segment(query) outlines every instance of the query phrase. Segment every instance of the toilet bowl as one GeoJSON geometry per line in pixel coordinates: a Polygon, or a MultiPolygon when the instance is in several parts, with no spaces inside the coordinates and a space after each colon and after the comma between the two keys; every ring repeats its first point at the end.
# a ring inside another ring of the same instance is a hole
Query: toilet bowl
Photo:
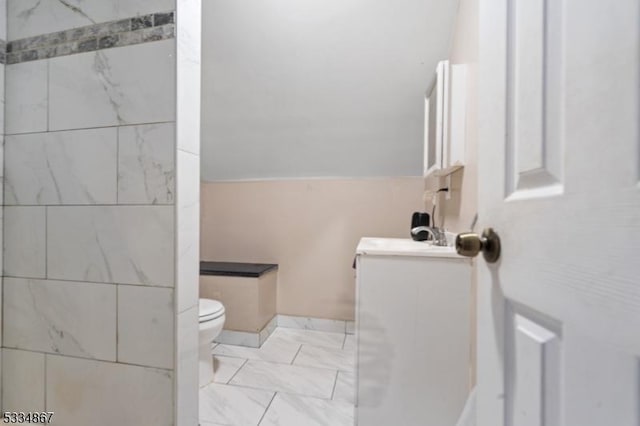
{"type": "Polygon", "coordinates": [[[223,328],[225,320],[225,309],[220,301],[209,299],[199,299],[199,386],[202,387],[212,382],[214,373],[211,346],[214,339],[219,335],[223,328]]]}

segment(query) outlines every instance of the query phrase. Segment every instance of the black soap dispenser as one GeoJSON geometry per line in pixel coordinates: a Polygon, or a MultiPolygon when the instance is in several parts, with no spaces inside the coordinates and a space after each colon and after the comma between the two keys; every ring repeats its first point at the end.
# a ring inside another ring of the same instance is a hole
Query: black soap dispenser
{"type": "Polygon", "coordinates": [[[414,233],[414,229],[420,227],[430,227],[430,215],[425,212],[414,212],[412,216],[411,223],[411,228],[410,234],[412,239],[416,241],[424,241],[429,239],[430,235],[427,231],[423,230],[416,230],[414,233]]]}

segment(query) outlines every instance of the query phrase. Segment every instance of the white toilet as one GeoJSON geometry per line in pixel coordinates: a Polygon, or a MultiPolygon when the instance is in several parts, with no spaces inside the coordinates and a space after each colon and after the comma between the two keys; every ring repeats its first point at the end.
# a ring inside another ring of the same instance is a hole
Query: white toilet
{"type": "Polygon", "coordinates": [[[219,335],[223,328],[225,321],[225,309],[222,303],[216,300],[208,299],[199,299],[199,386],[202,387],[212,382],[214,373],[213,366],[213,360],[211,352],[212,341],[219,335]]]}

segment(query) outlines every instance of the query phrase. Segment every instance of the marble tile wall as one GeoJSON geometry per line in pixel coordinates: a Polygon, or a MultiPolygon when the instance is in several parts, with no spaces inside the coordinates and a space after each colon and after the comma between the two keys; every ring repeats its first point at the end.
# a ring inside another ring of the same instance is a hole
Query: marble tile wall
{"type": "Polygon", "coordinates": [[[47,108],[48,102],[48,61],[37,61],[35,62],[16,64],[6,67],[5,74],[5,128],[6,134],[47,131],[48,112],[47,108]]]}
{"type": "Polygon", "coordinates": [[[176,90],[177,180],[176,208],[177,232],[177,269],[176,273],[177,285],[176,309],[177,313],[176,360],[176,404],[175,421],[176,425],[198,425],[198,391],[196,386],[198,382],[197,347],[199,275],[200,193],[200,148],[201,14],[201,0],[176,0],[176,16],[179,17],[176,23],[176,90]]]}
{"type": "Polygon", "coordinates": [[[14,40],[83,27],[89,25],[121,20],[127,18],[147,15],[159,12],[173,11],[176,7],[175,0],[25,0],[7,0],[8,34],[9,40],[14,40]]]}
{"type": "Polygon", "coordinates": [[[47,206],[47,263],[47,277],[54,279],[86,281],[168,287],[174,287],[174,228],[174,212],[172,206],[47,206]]]}
{"type": "Polygon", "coordinates": [[[32,278],[46,278],[46,237],[45,233],[46,223],[46,207],[40,207],[4,206],[4,213],[4,276],[8,276],[32,278]]]}
{"type": "Polygon", "coordinates": [[[11,387],[11,392],[3,392],[2,399],[2,403],[3,407],[11,407],[16,411],[28,412],[45,410],[45,355],[41,353],[9,349],[5,348],[2,352],[2,384],[4,389],[11,387]]]}
{"type": "Polygon", "coordinates": [[[117,175],[117,159],[118,147],[117,128],[103,128],[58,132],[32,133],[21,135],[7,135],[5,143],[6,157],[12,160],[7,163],[5,175],[5,205],[106,204],[115,204],[117,200],[117,191],[113,183],[117,175]]]}
{"type": "Polygon", "coordinates": [[[116,286],[90,283],[27,279],[5,278],[4,312],[5,318],[4,347],[112,361],[116,361],[116,286]]]}
{"type": "Polygon", "coordinates": [[[46,402],[47,410],[55,411],[55,424],[74,426],[79,425],[140,425],[173,426],[173,372],[169,370],[103,362],[93,360],[47,355],[45,376],[46,402]]]}
{"type": "MultiPolygon", "coordinates": [[[[3,282],[2,271],[4,267],[3,263],[4,237],[3,239],[4,227],[4,210],[3,206],[4,202],[4,170],[5,116],[5,61],[4,48],[6,44],[7,36],[7,7],[6,0],[0,0],[0,344],[2,340],[2,330],[3,326],[2,319],[2,304],[3,282]]],[[[3,364],[2,351],[0,348],[0,377],[4,377],[2,365],[3,364]]],[[[2,394],[2,382],[0,379],[0,394],[2,394]]],[[[3,404],[0,397],[0,411],[2,410],[3,404]]]]}
{"type": "Polygon", "coordinates": [[[3,367],[13,373],[2,375],[2,410],[55,410],[56,425],[197,425],[197,326],[199,174],[199,131],[192,128],[199,118],[199,79],[189,82],[199,71],[199,2],[189,1],[180,7],[174,0],[7,0],[8,24],[7,65],[0,64],[0,77],[6,75],[6,129],[1,145],[7,172],[2,171],[5,228],[3,262],[4,292],[3,367]],[[185,23],[176,22],[175,8],[184,10],[185,23]],[[180,104],[175,92],[180,84],[186,96],[180,104]],[[63,46],[75,42],[72,50],[63,46]]]}
{"type": "MultiPolygon", "coordinates": [[[[49,72],[48,97],[49,101],[48,120],[50,130],[59,130],[143,123],[155,123],[175,120],[175,39],[162,41],[55,58],[48,60],[49,72]]],[[[39,62],[19,64],[21,65],[38,64],[39,62]]]]}

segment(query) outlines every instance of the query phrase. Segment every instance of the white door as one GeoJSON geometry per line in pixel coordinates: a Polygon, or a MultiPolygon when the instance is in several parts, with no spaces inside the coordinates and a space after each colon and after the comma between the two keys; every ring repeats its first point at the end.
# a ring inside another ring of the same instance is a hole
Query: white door
{"type": "Polygon", "coordinates": [[[637,0],[480,0],[479,225],[496,229],[502,240],[502,257],[492,266],[479,257],[478,426],[636,426],[640,425],[640,4],[637,0]]]}

